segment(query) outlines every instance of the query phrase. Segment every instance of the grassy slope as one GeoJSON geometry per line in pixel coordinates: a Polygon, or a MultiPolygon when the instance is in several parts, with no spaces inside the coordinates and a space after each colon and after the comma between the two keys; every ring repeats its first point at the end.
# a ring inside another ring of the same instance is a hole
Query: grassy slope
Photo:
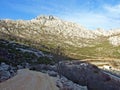
{"type": "Polygon", "coordinates": [[[97,44],[96,45],[96,41],[92,41],[90,44],[94,46],[78,47],[64,43],[63,44],[64,40],[59,39],[61,38],[55,38],[55,40],[53,35],[53,38],[52,36],[50,40],[49,37],[45,38],[46,39],[42,38],[42,40],[40,42],[36,43],[35,40],[33,41],[30,39],[27,40],[23,38],[17,40],[17,39],[13,37],[13,38],[10,39],[9,37],[7,38],[6,36],[6,39],[11,40],[13,40],[19,43],[20,43],[31,46],[35,48],[39,49],[46,52],[51,52],[51,48],[52,49],[58,48],[56,47],[59,46],[63,49],[64,49],[65,54],[72,58],[79,59],[95,58],[115,58],[119,59],[120,57],[119,52],[120,46],[118,47],[114,47],[111,45],[109,43],[105,37],[104,40],[100,41],[99,40],[97,44]]]}

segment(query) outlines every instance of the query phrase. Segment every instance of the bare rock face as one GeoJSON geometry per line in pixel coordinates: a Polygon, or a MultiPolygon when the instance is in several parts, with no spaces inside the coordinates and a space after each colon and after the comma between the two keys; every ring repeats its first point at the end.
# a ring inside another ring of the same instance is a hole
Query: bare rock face
{"type": "Polygon", "coordinates": [[[110,44],[112,44],[114,46],[119,46],[120,44],[120,37],[116,36],[112,36],[114,37],[110,37],[109,40],[110,44]]]}
{"type": "Polygon", "coordinates": [[[88,88],[88,90],[120,90],[120,83],[119,83],[111,78],[111,77],[103,72],[95,66],[87,63],[83,63],[78,61],[73,61],[75,62],[60,62],[58,66],[59,73],[62,75],[63,75],[74,82],[80,85],[87,86],[88,88]]]}

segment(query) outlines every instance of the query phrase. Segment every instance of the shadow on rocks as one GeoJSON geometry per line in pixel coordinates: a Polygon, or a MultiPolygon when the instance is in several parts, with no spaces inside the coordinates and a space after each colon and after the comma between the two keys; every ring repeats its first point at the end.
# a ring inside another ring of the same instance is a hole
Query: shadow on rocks
{"type": "Polygon", "coordinates": [[[58,66],[57,66],[59,74],[60,74],[66,77],[70,80],[78,84],[83,86],[87,86],[88,90],[120,90],[120,83],[119,83],[113,79],[108,75],[106,74],[101,70],[94,65],[91,64],[78,61],[62,61],[64,62],[59,62],[58,66]]]}

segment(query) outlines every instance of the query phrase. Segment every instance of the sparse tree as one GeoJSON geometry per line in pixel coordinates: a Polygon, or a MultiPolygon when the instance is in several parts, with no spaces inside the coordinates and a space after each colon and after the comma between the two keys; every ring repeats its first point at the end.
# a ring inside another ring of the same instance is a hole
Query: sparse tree
{"type": "Polygon", "coordinates": [[[51,14],[49,17],[49,20],[53,20],[54,18],[51,14]]]}

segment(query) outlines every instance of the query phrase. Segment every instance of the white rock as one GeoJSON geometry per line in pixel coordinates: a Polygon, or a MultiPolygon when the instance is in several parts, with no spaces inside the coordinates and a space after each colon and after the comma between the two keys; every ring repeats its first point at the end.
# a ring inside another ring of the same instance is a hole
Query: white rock
{"type": "Polygon", "coordinates": [[[4,69],[2,70],[8,70],[9,69],[9,65],[4,64],[6,63],[1,63],[0,67],[4,69]]]}
{"type": "Polygon", "coordinates": [[[107,65],[104,65],[103,68],[109,70],[111,69],[111,66],[107,65]]]}
{"type": "Polygon", "coordinates": [[[114,37],[111,37],[108,39],[110,44],[112,44],[114,46],[119,46],[120,44],[120,37],[116,36],[112,36],[114,37]]]}

